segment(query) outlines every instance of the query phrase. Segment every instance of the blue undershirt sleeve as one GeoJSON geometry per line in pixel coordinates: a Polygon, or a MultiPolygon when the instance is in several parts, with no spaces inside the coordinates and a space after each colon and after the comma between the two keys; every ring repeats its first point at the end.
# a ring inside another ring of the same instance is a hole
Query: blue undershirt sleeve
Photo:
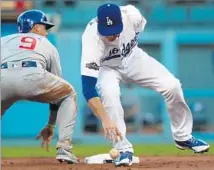
{"type": "Polygon", "coordinates": [[[82,86],[83,94],[85,98],[87,101],[94,97],[98,97],[98,94],[95,87],[97,82],[97,78],[88,76],[82,75],[82,86]]]}

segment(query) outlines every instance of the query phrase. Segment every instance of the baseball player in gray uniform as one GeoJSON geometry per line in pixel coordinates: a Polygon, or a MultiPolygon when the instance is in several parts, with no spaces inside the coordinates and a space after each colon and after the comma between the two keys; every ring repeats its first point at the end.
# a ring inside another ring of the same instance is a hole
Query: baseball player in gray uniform
{"type": "Polygon", "coordinates": [[[42,138],[42,147],[46,144],[47,152],[49,149],[49,145],[54,133],[54,126],[56,122],[59,129],[59,138],[56,146],[57,150],[56,160],[63,161],[70,163],[75,163],[78,161],[71,151],[71,138],[74,128],[77,110],[76,99],[76,93],[73,87],[66,81],[62,79],[60,60],[57,49],[50,43],[46,37],[47,35],[47,30],[55,25],[49,22],[48,23],[46,16],[42,11],[36,10],[29,10],[21,13],[17,20],[19,33],[6,36],[1,38],[1,96],[1,115],[3,115],[8,108],[18,100],[26,100],[46,103],[50,103],[50,114],[48,123],[41,131],[36,138],[38,139],[42,138]]]}
{"type": "MultiPolygon", "coordinates": [[[[113,142],[113,147],[120,151],[120,157],[114,162],[117,167],[122,165],[129,166],[132,164],[132,158],[134,151],[132,145],[126,137],[126,127],[124,119],[124,111],[121,105],[120,96],[120,82],[129,82],[137,84],[143,87],[152,89],[160,93],[165,99],[171,122],[171,130],[176,146],[180,149],[190,149],[198,153],[204,152],[208,151],[209,147],[207,143],[192,136],[192,123],[193,125],[192,115],[188,106],[185,102],[180,82],[160,63],[150,56],[140,48],[138,46],[138,41],[137,41],[139,33],[143,31],[146,24],[146,20],[137,8],[131,5],[123,6],[120,7],[114,4],[107,3],[99,7],[97,11],[97,17],[91,20],[88,25],[87,25],[82,37],[82,53],[81,68],[83,93],[91,108],[96,115],[104,115],[108,114],[113,122],[114,122],[122,135],[123,139],[118,142],[117,141],[113,142]],[[101,102],[99,102],[99,97],[95,89],[95,84],[97,87],[101,98],[101,102]]],[[[117,134],[116,130],[113,134],[117,134]]]]}

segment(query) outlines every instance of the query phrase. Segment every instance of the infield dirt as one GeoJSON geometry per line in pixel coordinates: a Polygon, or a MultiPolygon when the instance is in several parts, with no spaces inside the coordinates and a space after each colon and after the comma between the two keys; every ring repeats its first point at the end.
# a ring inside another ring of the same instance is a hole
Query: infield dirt
{"type": "Polygon", "coordinates": [[[140,164],[134,164],[130,167],[119,167],[115,168],[113,164],[94,165],[90,165],[84,164],[82,159],[80,159],[80,163],[76,164],[61,164],[56,161],[55,158],[42,158],[44,157],[36,158],[2,158],[1,162],[3,170],[110,170],[114,169],[119,170],[171,170],[179,170],[177,169],[186,170],[214,170],[214,155],[206,156],[208,155],[196,155],[192,156],[141,156],[140,159],[140,164]]]}

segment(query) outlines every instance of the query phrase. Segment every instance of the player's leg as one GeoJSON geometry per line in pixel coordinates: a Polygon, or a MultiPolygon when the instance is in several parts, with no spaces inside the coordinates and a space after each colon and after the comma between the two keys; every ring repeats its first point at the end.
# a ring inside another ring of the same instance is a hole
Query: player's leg
{"type": "Polygon", "coordinates": [[[160,93],[165,99],[171,122],[171,128],[173,137],[176,142],[176,146],[183,148],[187,148],[191,149],[196,152],[200,152],[207,151],[209,145],[202,141],[196,139],[192,137],[192,129],[193,121],[191,112],[187,104],[186,104],[181,86],[181,84],[178,79],[173,76],[164,66],[153,58],[149,56],[141,50],[139,49],[131,62],[129,62],[129,66],[126,71],[131,79],[135,82],[144,87],[150,88],[160,93]]]}
{"type": "MultiPolygon", "coordinates": [[[[118,128],[122,134],[123,138],[124,139],[116,143],[113,143],[113,147],[120,151],[122,153],[131,153],[127,156],[133,155],[133,149],[132,145],[128,140],[126,137],[126,127],[124,119],[124,111],[121,104],[120,97],[120,88],[119,84],[121,79],[121,77],[117,71],[113,69],[106,67],[102,67],[100,71],[100,74],[98,80],[97,87],[99,91],[101,98],[102,103],[104,106],[106,111],[112,120],[117,124],[118,128]]],[[[125,165],[129,165],[131,164],[130,160],[126,157],[121,157],[124,159],[116,163],[118,166],[123,164],[125,165]]],[[[133,157],[129,158],[132,159],[132,158],[133,157]]]]}
{"type": "Polygon", "coordinates": [[[24,96],[22,97],[28,100],[54,104],[58,106],[57,113],[57,125],[59,129],[59,139],[57,145],[57,159],[63,160],[72,163],[76,163],[77,160],[71,151],[71,147],[72,136],[76,119],[77,110],[76,99],[76,93],[73,87],[69,83],[62,79],[46,71],[40,74],[34,74],[28,75],[31,77],[25,76],[24,80],[26,87],[30,87],[23,92],[24,96]]]}
{"type": "Polygon", "coordinates": [[[2,68],[1,73],[1,116],[2,118],[4,114],[9,108],[11,106],[19,99],[17,95],[16,96],[16,92],[15,88],[17,88],[14,86],[14,82],[11,80],[14,78],[10,78],[11,73],[6,70],[3,70],[2,68]]]}
{"type": "Polygon", "coordinates": [[[63,99],[59,107],[58,112],[57,119],[57,123],[59,130],[59,139],[56,147],[57,149],[57,155],[56,159],[60,161],[67,161],[70,163],[77,163],[77,159],[74,155],[70,153],[72,148],[71,144],[72,140],[72,136],[74,129],[74,128],[76,121],[77,108],[76,99],[76,95],[75,97],[74,94],[63,99]]]}

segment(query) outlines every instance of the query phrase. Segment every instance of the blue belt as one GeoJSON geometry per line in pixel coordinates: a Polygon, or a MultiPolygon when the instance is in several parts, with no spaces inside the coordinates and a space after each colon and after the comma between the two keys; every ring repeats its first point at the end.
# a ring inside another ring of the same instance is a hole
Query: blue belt
{"type": "MultiPolygon", "coordinates": [[[[37,63],[34,61],[22,61],[22,67],[37,67],[37,63]]],[[[6,62],[2,64],[1,65],[1,69],[7,69],[8,67],[8,63],[6,62]]]]}

